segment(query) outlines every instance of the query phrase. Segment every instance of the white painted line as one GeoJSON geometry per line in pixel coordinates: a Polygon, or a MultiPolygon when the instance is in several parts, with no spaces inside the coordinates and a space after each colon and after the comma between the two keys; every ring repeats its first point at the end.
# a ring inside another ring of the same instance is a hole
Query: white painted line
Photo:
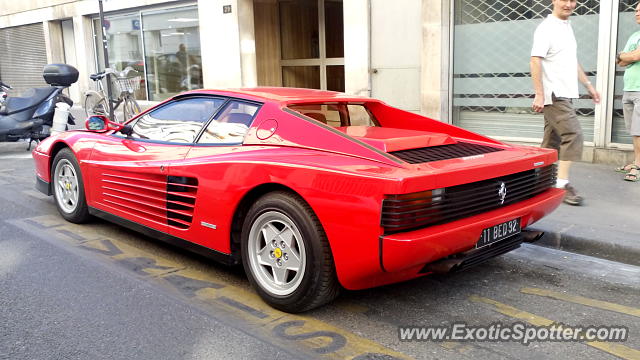
{"type": "Polygon", "coordinates": [[[31,153],[29,152],[27,152],[23,154],[10,154],[0,155],[0,159],[31,159],[32,157],[31,153]]]}

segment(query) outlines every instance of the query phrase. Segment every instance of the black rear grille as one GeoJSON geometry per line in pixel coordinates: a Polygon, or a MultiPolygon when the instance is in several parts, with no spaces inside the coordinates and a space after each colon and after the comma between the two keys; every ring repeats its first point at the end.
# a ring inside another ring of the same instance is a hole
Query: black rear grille
{"type": "Polygon", "coordinates": [[[504,150],[503,149],[491,146],[477,144],[464,142],[457,142],[459,143],[437,146],[391,152],[388,152],[406,162],[413,164],[423,163],[442,160],[465,157],[500,151],[504,150]]]}
{"type": "Polygon", "coordinates": [[[417,229],[452,221],[485,212],[530,198],[543,192],[552,187],[556,180],[556,168],[554,164],[543,168],[539,168],[496,178],[430,191],[398,195],[389,195],[383,200],[382,209],[381,225],[385,230],[386,234],[417,229]],[[506,194],[503,201],[499,193],[503,183],[506,194]]]}

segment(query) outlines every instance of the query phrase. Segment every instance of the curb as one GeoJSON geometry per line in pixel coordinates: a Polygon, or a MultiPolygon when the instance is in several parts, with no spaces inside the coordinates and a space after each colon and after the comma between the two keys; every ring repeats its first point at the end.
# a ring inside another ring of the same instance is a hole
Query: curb
{"type": "Polygon", "coordinates": [[[623,245],[618,243],[608,242],[587,237],[571,235],[561,232],[557,232],[535,226],[527,229],[529,230],[546,232],[544,236],[532,244],[534,245],[561,250],[623,263],[635,266],[640,266],[640,241],[638,241],[638,247],[634,247],[623,245]]]}

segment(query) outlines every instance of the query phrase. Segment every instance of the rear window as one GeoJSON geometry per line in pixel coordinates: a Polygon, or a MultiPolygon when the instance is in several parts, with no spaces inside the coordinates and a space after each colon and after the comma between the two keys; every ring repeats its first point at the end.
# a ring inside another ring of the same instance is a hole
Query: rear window
{"type": "Polygon", "coordinates": [[[363,104],[349,104],[344,103],[340,104],[308,104],[288,105],[289,108],[311,118],[333,127],[352,126],[378,126],[377,122],[373,116],[363,104]]]}

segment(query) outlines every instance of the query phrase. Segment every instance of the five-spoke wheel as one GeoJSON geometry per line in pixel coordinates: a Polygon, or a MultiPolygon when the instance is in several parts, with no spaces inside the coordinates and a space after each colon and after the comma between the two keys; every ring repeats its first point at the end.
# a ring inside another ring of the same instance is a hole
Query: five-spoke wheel
{"type": "Polygon", "coordinates": [[[303,279],[306,262],[305,246],[300,232],[291,219],[281,212],[269,211],[260,215],[252,224],[248,240],[249,259],[252,273],[256,275],[256,280],[260,286],[272,293],[281,296],[289,295],[297,289],[303,279]]]}
{"type": "Polygon", "coordinates": [[[339,288],[330,247],[322,226],[309,205],[297,195],[282,191],[277,191],[265,195],[256,201],[249,210],[245,218],[242,231],[242,256],[244,268],[251,283],[262,298],[273,307],[289,312],[302,312],[325,304],[337,296],[339,288]]]}
{"type": "Polygon", "coordinates": [[[89,215],[85,197],[82,176],[78,163],[73,153],[68,147],[59,151],[55,157],[52,166],[52,173],[51,184],[57,208],[60,213],[66,220],[76,223],[82,223],[89,219],[89,215]]]}

